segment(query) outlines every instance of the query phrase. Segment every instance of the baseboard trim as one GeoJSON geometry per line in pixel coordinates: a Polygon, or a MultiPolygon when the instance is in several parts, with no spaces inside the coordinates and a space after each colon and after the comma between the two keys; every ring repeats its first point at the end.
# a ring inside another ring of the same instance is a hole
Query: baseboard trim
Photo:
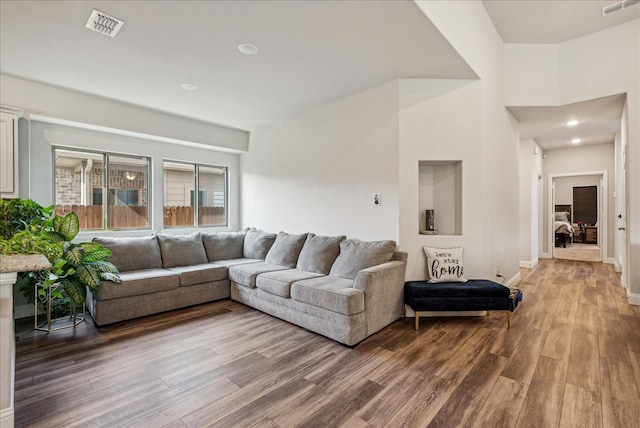
{"type": "Polygon", "coordinates": [[[14,425],[14,412],[13,407],[9,407],[9,408],[0,409],[0,426],[3,427],[13,427],[14,425]]]}
{"type": "Polygon", "coordinates": [[[521,279],[521,275],[519,271],[518,273],[508,280],[504,285],[505,285],[511,288],[512,287],[516,285],[521,279]]]}
{"type": "Polygon", "coordinates": [[[603,263],[608,264],[617,265],[615,258],[609,257],[607,258],[603,258],[603,263]]]}
{"type": "Polygon", "coordinates": [[[549,259],[553,258],[551,254],[549,253],[547,253],[543,252],[540,257],[541,258],[545,259],[549,259]]]}
{"type": "Polygon", "coordinates": [[[633,305],[640,306],[640,294],[627,292],[627,299],[629,304],[633,305]]]}
{"type": "Polygon", "coordinates": [[[531,261],[519,261],[519,267],[524,268],[534,268],[539,263],[539,259],[537,258],[531,261]]]}

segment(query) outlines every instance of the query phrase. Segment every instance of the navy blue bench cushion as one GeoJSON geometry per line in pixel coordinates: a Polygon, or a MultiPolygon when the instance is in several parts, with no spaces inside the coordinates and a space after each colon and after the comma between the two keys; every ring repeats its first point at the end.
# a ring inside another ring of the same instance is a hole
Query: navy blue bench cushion
{"type": "Polygon", "coordinates": [[[465,283],[455,282],[429,283],[426,281],[410,281],[405,283],[405,296],[409,295],[413,297],[508,297],[510,292],[509,288],[498,283],[488,280],[469,280],[465,283]]]}
{"type": "Polygon", "coordinates": [[[489,280],[470,280],[465,283],[450,282],[440,283],[429,283],[425,281],[409,281],[405,283],[405,303],[415,311],[466,311],[489,310],[513,310],[509,288],[505,286],[489,280]]]}

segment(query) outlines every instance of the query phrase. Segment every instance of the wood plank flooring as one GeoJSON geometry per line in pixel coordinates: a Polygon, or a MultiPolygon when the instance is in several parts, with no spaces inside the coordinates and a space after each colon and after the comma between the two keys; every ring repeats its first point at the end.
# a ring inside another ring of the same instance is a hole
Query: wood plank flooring
{"type": "Polygon", "coordinates": [[[413,330],[413,319],[401,319],[352,349],[229,300],[207,304],[97,329],[90,321],[74,329],[52,333],[26,331],[18,333],[16,366],[15,427],[401,427],[640,427],[640,307],[627,305],[618,275],[609,264],[557,260],[543,260],[534,270],[522,269],[523,301],[512,318],[512,329],[506,330],[503,316],[422,319],[420,331],[413,330]]]}

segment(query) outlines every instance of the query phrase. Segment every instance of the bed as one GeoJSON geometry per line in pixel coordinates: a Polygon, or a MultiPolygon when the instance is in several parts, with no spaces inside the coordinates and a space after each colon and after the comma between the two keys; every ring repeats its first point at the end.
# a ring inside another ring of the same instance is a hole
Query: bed
{"type": "Polygon", "coordinates": [[[555,205],[554,220],[555,246],[566,248],[567,243],[571,243],[574,235],[574,229],[572,225],[572,205],[555,205]]]}

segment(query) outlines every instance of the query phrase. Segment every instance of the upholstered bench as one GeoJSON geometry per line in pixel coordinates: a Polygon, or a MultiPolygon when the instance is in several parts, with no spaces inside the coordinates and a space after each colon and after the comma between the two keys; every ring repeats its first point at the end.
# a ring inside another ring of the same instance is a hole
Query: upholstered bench
{"type": "Polygon", "coordinates": [[[430,311],[499,311],[505,313],[507,318],[507,328],[510,328],[510,320],[511,314],[516,308],[521,297],[521,291],[516,288],[510,288],[498,283],[488,280],[469,280],[465,282],[452,282],[430,283],[426,281],[411,281],[405,282],[404,289],[405,302],[415,313],[415,330],[419,329],[419,316],[430,311]]]}

